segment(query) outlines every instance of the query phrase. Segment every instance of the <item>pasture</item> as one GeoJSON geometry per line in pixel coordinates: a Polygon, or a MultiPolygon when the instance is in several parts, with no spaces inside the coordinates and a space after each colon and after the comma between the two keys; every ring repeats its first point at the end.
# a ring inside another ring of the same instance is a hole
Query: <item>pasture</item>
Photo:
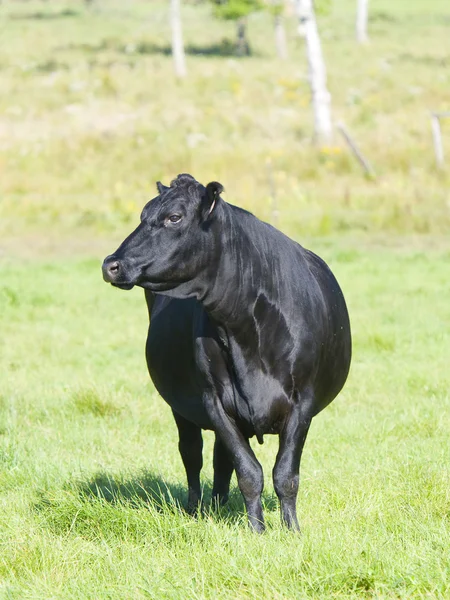
{"type": "MultiPolygon", "coordinates": [[[[252,441],[266,474],[264,499],[268,530],[261,538],[249,531],[234,476],[230,507],[195,520],[183,514],[174,502],[186,500],[185,476],[177,448],[176,431],[170,411],[148,382],[143,350],[147,315],[141,291],[118,291],[101,282],[98,257],[4,262],[2,266],[2,350],[0,573],[4,598],[304,598],[362,597],[393,598],[448,598],[450,566],[449,423],[449,375],[450,336],[446,325],[450,318],[448,267],[450,249],[391,248],[333,242],[315,244],[335,270],[347,294],[355,340],[354,362],[349,382],[341,396],[313,422],[304,453],[299,505],[302,537],[282,530],[270,473],[276,453],[276,437],[266,435],[263,447],[252,441]]],[[[206,434],[204,481],[206,502],[211,494],[212,434],[206,434]]]]}
{"type": "Polygon", "coordinates": [[[253,15],[248,26],[254,56],[241,60],[227,54],[234,26],[211,20],[207,6],[188,4],[183,11],[189,78],[179,83],[172,76],[165,3],[102,1],[89,10],[79,1],[32,1],[1,3],[0,111],[0,599],[169,598],[448,598],[450,594],[450,380],[449,175],[434,168],[427,109],[448,109],[449,9],[443,1],[373,0],[370,46],[359,48],[353,38],[353,1],[332,2],[329,13],[319,17],[336,116],[344,120],[376,168],[376,180],[365,179],[337,137],[334,146],[315,150],[311,145],[312,121],[302,45],[294,36],[295,21],[288,21],[290,59],[279,63],[269,42],[272,26],[268,15],[253,15]],[[354,339],[354,359],[348,383],[336,401],[313,421],[304,452],[298,505],[302,536],[282,530],[270,475],[277,448],[276,437],[266,436],[264,445],[252,444],[265,469],[264,505],[268,529],[261,538],[248,531],[242,501],[233,476],[230,504],[219,512],[208,511],[212,474],[212,434],[205,433],[203,483],[207,510],[195,520],[180,509],[186,497],[186,484],[171,413],[149,382],[144,357],[147,317],[142,291],[116,291],[102,282],[100,264],[137,222],[141,206],[153,193],[155,179],[169,180],[185,170],[205,182],[216,178],[226,186],[225,199],[251,210],[326,258],[341,284],[349,306],[354,339]]]}
{"type": "MultiPolygon", "coordinates": [[[[304,232],[323,236],[335,231],[445,233],[450,225],[448,172],[436,174],[428,110],[448,110],[449,10],[446,0],[373,0],[370,45],[359,47],[354,40],[353,0],[331,1],[331,10],[320,22],[335,119],[344,121],[371,162],[379,178],[368,181],[338,136],[332,146],[319,149],[311,147],[312,121],[304,44],[296,38],[294,16],[287,19],[290,59],[284,63],[275,57],[272,24],[268,15],[256,14],[249,19],[249,34],[254,56],[239,60],[228,49],[235,33],[233,24],[212,19],[208,5],[187,5],[183,14],[188,72],[185,82],[173,78],[166,4],[155,2],[107,0],[96,0],[92,11],[84,10],[82,0],[42,2],[6,2],[1,10],[2,44],[0,50],[0,192],[2,196],[0,236],[9,238],[27,233],[35,238],[44,230],[50,237],[96,237],[125,232],[159,179],[167,184],[178,172],[189,172],[202,182],[214,178],[224,183],[230,201],[245,206],[265,220],[274,221],[293,238],[304,232]]],[[[444,144],[450,147],[450,128],[443,122],[444,144]]]]}

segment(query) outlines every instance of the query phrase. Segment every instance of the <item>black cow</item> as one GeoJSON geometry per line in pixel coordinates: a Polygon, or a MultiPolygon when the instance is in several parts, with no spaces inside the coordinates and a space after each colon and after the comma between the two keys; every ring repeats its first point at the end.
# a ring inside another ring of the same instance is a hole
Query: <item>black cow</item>
{"type": "Polygon", "coordinates": [[[232,471],[236,470],[238,483],[244,499],[250,524],[258,533],[265,528],[260,496],[264,487],[262,468],[249,444],[249,438],[255,436],[261,444],[265,434],[279,434],[279,449],[273,471],[274,487],[280,501],[282,519],[289,528],[298,529],[296,509],[301,454],[312,418],[334,399],[346,382],[351,356],[351,340],[349,320],[344,298],[336,280],[323,260],[248,212],[225,202],[220,196],[224,188],[215,181],[205,187],[188,174],[178,175],[169,187],[157,184],[159,194],[143,208],[140,225],[103,264],[104,279],[119,288],[130,289],[136,285],[144,288],[150,317],[146,354],[149,371],[156,388],[172,409],[179,432],[179,448],[186,471],[189,490],[188,509],[194,512],[201,498],[200,473],[202,466],[202,429],[212,429],[215,433],[213,498],[222,504],[227,501],[232,471]]]}

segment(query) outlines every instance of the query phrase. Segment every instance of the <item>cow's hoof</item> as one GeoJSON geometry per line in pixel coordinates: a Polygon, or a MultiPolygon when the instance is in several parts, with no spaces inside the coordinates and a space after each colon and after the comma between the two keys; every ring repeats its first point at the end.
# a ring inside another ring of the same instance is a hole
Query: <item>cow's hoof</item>
{"type": "Polygon", "coordinates": [[[193,517],[196,517],[204,511],[204,507],[202,502],[198,501],[200,502],[192,503],[188,503],[188,504],[185,510],[186,510],[187,514],[193,517]]]}
{"type": "Polygon", "coordinates": [[[217,494],[216,494],[212,496],[211,502],[211,506],[213,510],[218,510],[222,507],[227,503],[229,498],[228,494],[223,495],[217,494]]]}
{"type": "Polygon", "coordinates": [[[249,522],[250,529],[255,533],[260,534],[264,533],[266,528],[264,522],[259,520],[254,519],[250,519],[249,522]]]}

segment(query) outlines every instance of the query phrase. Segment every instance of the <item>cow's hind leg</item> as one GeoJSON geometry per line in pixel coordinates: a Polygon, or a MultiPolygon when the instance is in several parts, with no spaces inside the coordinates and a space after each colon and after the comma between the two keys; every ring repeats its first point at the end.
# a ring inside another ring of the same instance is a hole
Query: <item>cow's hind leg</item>
{"type": "Polygon", "coordinates": [[[304,445],[311,421],[311,417],[305,415],[300,406],[296,405],[293,409],[279,437],[280,438],[279,449],[273,471],[273,480],[276,493],[280,501],[281,515],[282,522],[290,529],[298,530],[300,529],[296,513],[296,505],[299,483],[299,474],[301,457],[304,445]]]}
{"type": "Polygon", "coordinates": [[[179,449],[186,473],[188,484],[188,498],[187,511],[191,514],[195,514],[198,509],[201,501],[200,473],[203,463],[203,459],[202,455],[203,443],[201,428],[188,421],[173,411],[173,414],[178,428],[179,436],[179,449]]]}
{"type": "Polygon", "coordinates": [[[261,533],[265,528],[261,500],[264,482],[262,468],[251,448],[246,437],[240,431],[236,424],[226,413],[220,400],[215,394],[204,396],[207,403],[209,415],[225,449],[228,453],[235,469],[239,487],[243,496],[247,511],[248,519],[250,525],[254,531],[261,533]]]}
{"type": "Polygon", "coordinates": [[[213,504],[222,505],[226,503],[228,499],[230,483],[231,478],[234,468],[231,458],[225,446],[219,437],[216,435],[214,447],[214,456],[213,460],[214,474],[214,478],[212,496],[213,504]]]}

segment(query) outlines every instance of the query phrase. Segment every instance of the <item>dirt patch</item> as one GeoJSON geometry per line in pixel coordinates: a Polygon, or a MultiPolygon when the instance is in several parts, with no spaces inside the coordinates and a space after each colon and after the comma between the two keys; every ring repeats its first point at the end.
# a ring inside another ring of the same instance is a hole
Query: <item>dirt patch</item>
{"type": "Polygon", "coordinates": [[[29,235],[18,238],[8,238],[0,240],[0,261],[9,260],[26,260],[56,258],[54,259],[76,256],[98,256],[100,260],[115,249],[123,239],[119,235],[116,239],[96,238],[89,236],[85,236],[81,233],[70,237],[52,237],[41,235],[29,235]]]}
{"type": "Polygon", "coordinates": [[[20,118],[7,118],[0,119],[0,149],[4,150],[12,147],[20,143],[28,142],[32,143],[63,139],[71,139],[75,135],[88,135],[127,134],[135,130],[136,122],[143,121],[148,117],[147,109],[134,110],[126,106],[119,108],[105,104],[98,103],[90,105],[76,104],[68,104],[62,109],[54,112],[46,118],[39,118],[28,116],[24,116],[20,118]]]}

